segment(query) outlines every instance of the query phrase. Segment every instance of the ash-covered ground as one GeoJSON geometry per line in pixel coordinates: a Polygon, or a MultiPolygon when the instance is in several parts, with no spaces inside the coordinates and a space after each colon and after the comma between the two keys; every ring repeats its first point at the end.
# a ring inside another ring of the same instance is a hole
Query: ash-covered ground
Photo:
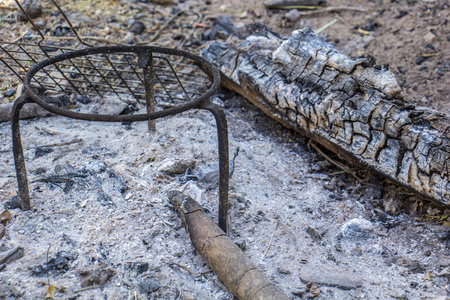
{"type": "MultiPolygon", "coordinates": [[[[195,251],[186,232],[168,199],[167,191],[182,190],[201,203],[211,217],[216,221],[218,208],[217,139],[214,117],[206,111],[191,111],[157,121],[157,132],[148,132],[146,122],[127,124],[80,121],[57,116],[22,120],[21,130],[28,171],[33,210],[24,212],[17,208],[7,208],[13,218],[6,222],[6,234],[0,241],[0,256],[17,247],[23,247],[23,257],[0,266],[0,299],[44,299],[50,283],[54,288],[54,299],[234,299],[231,294],[195,251]]],[[[387,185],[362,184],[309,148],[305,139],[282,127],[237,96],[223,92],[215,98],[224,106],[229,123],[230,157],[234,158],[234,171],[230,182],[231,218],[232,222],[230,236],[263,271],[293,299],[447,299],[450,270],[449,250],[446,246],[448,228],[428,220],[424,216],[445,214],[422,200],[408,202],[415,208],[406,208],[397,202],[398,193],[391,195],[387,185]]],[[[10,123],[0,123],[1,154],[0,175],[1,205],[7,205],[17,189],[11,146],[10,123]]]]}

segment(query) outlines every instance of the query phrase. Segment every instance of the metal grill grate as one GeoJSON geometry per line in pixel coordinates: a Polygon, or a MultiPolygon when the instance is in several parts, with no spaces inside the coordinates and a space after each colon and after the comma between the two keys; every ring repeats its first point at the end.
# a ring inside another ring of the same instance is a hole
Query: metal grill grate
{"type": "MultiPolygon", "coordinates": [[[[54,95],[62,92],[70,94],[75,93],[91,97],[105,97],[114,96],[123,101],[130,103],[136,102],[141,103],[145,96],[143,74],[137,69],[137,56],[128,54],[120,57],[116,55],[106,55],[93,57],[88,55],[46,67],[33,77],[32,84],[40,89],[48,95],[54,95]]],[[[48,1],[49,9],[60,14],[61,20],[53,31],[43,32],[40,28],[28,15],[25,9],[18,0],[14,0],[17,6],[27,18],[30,26],[20,37],[4,36],[0,38],[0,60],[5,66],[5,73],[10,73],[22,82],[28,70],[41,61],[50,57],[76,50],[120,43],[93,36],[86,37],[79,34],[59,4],[54,0],[48,1]],[[54,36],[55,29],[65,32],[63,38],[54,36]]],[[[154,57],[154,79],[155,101],[162,107],[172,107],[184,101],[188,101],[206,92],[204,87],[210,85],[211,81],[185,58],[175,57],[168,55],[159,55],[154,57]]],[[[156,40],[169,23],[185,14],[198,22],[203,17],[197,13],[179,11],[170,17],[164,25],[149,40],[156,40]]],[[[180,41],[178,46],[182,46],[187,39],[180,41]]],[[[7,80],[11,80],[12,76],[6,76],[7,80]]],[[[194,28],[187,35],[192,35],[194,28]]]]}
{"type": "MultiPolygon", "coordinates": [[[[219,226],[227,232],[229,165],[227,123],[224,112],[209,99],[219,86],[220,78],[219,71],[203,59],[186,51],[152,46],[119,46],[99,47],[86,43],[74,28],[64,12],[55,0],[49,0],[63,17],[68,27],[65,39],[58,42],[59,46],[44,35],[24,10],[19,1],[15,0],[37,34],[33,35],[26,33],[14,41],[0,42],[0,61],[16,76],[23,82],[25,93],[15,100],[12,117],[13,149],[19,192],[19,203],[22,209],[31,209],[27,175],[20,133],[19,117],[21,108],[27,103],[33,102],[53,113],[72,118],[94,121],[121,122],[148,121],[149,130],[155,130],[155,119],[183,112],[192,109],[205,109],[211,111],[216,120],[218,133],[219,171],[219,226]],[[92,99],[113,97],[122,101],[139,107],[143,103],[147,109],[147,113],[121,115],[99,114],[83,110],[83,106],[78,104],[83,97],[92,99]]],[[[103,38],[93,39],[104,42],[103,38]]],[[[159,36],[159,31],[153,37],[159,36]]]]}

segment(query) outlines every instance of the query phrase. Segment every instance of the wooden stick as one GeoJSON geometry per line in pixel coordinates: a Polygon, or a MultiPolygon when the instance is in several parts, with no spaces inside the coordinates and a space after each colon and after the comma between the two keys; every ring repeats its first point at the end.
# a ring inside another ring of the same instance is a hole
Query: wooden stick
{"type": "Polygon", "coordinates": [[[255,299],[280,300],[288,299],[287,295],[271,282],[268,279],[265,275],[242,251],[204,212],[201,206],[194,200],[185,194],[179,193],[175,193],[169,196],[178,214],[190,236],[193,245],[196,250],[200,254],[228,288],[238,299],[246,299],[250,300],[255,299]]]}

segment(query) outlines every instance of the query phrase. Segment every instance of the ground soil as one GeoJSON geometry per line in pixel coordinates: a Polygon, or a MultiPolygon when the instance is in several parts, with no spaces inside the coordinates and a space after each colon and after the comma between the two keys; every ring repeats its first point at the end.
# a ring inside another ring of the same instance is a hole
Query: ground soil
{"type": "MultiPolygon", "coordinates": [[[[171,162],[191,161],[194,174],[208,173],[217,163],[216,127],[213,117],[207,112],[193,111],[158,121],[156,132],[148,132],[146,122],[127,124],[93,123],[54,116],[22,121],[22,135],[28,167],[33,210],[25,212],[10,207],[12,219],[6,222],[6,233],[0,240],[0,255],[16,247],[24,248],[24,257],[0,266],[0,299],[44,299],[50,284],[55,287],[55,299],[233,299],[232,295],[194,250],[187,234],[167,198],[167,191],[184,190],[203,205],[212,219],[217,220],[217,179],[214,172],[198,181],[188,181],[183,174],[165,174],[161,168],[171,162]],[[70,166],[88,176],[78,178],[70,185],[57,186],[42,182],[42,178],[60,174],[70,166]],[[97,267],[93,274],[111,274],[100,285],[82,289],[83,269],[97,267]],[[38,146],[60,143],[52,152],[36,155],[38,146]],[[52,267],[46,272],[46,262],[52,267]]],[[[363,170],[352,169],[363,181],[336,167],[319,153],[300,135],[284,128],[233,93],[221,89],[214,100],[225,109],[229,125],[231,156],[239,149],[230,183],[231,215],[231,237],[262,270],[293,299],[446,299],[450,291],[450,258],[448,230],[450,212],[363,170]],[[320,277],[315,284],[307,281],[302,271],[317,269],[320,277]],[[349,283],[345,271],[354,274],[362,284],[349,283]],[[334,269],[333,281],[325,275],[334,269]]],[[[294,11],[266,9],[260,1],[213,1],[184,2],[172,7],[200,9],[204,17],[184,48],[198,54],[207,41],[200,37],[219,15],[230,16],[237,27],[241,23],[262,22],[285,35],[310,23],[315,30],[337,18],[337,22],[321,33],[350,57],[373,56],[380,65],[388,64],[403,87],[405,98],[417,105],[427,106],[450,114],[448,73],[449,69],[448,3],[441,1],[327,1],[327,6],[348,5],[366,9],[365,13],[350,11],[317,14],[293,20],[294,11]]],[[[80,29],[83,34],[98,32],[100,37],[117,36],[125,38],[129,30],[127,20],[134,18],[143,22],[148,30],[133,38],[141,40],[149,39],[173,11],[170,6],[133,1],[117,2],[89,1],[72,2],[61,1],[67,9],[76,4],[78,20],[91,20],[90,30],[80,29]],[[119,21],[111,26],[112,14],[119,21]]],[[[11,147],[10,123],[0,123],[0,203],[5,206],[17,190],[11,147]]],[[[156,40],[156,44],[170,46],[182,27],[191,30],[194,20],[186,18],[178,21],[156,40]]],[[[19,80],[2,68],[7,75],[1,78],[2,103],[10,102],[15,96],[7,97],[5,93],[18,87],[19,80]]],[[[3,33],[21,35],[24,24],[4,22],[0,29],[3,33]]],[[[2,18],[11,12],[2,10],[2,18]]]]}

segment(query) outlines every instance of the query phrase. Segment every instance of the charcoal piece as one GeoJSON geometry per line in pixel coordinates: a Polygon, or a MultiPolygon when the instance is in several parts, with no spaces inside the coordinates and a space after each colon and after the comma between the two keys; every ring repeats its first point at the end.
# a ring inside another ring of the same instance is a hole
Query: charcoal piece
{"type": "Polygon", "coordinates": [[[236,28],[232,21],[230,17],[222,15],[219,15],[215,21],[214,20],[213,28],[214,28],[219,32],[226,35],[227,36],[235,34],[236,30],[236,28]]]}
{"type": "MultiPolygon", "coordinates": [[[[79,172],[72,166],[68,163],[61,165],[56,165],[54,169],[55,174],[58,175],[75,175],[80,174],[81,176],[81,173],[79,172]]],[[[86,177],[85,175],[84,177],[86,177]]]]}
{"type": "Polygon", "coordinates": [[[12,262],[23,257],[24,253],[24,249],[23,248],[19,246],[7,251],[0,253],[0,265],[7,264],[12,262]]]}
{"type": "Polygon", "coordinates": [[[217,35],[217,30],[213,28],[205,31],[201,33],[201,38],[203,41],[207,41],[214,40],[217,35]]]}
{"type": "Polygon", "coordinates": [[[62,274],[66,272],[71,268],[69,264],[73,261],[77,259],[77,255],[66,251],[61,251],[56,254],[56,257],[51,259],[46,263],[37,266],[31,267],[31,275],[40,277],[48,275],[46,273],[55,274],[62,274]]]}
{"type": "Polygon", "coordinates": [[[75,72],[71,72],[69,75],[71,79],[76,79],[80,77],[80,74],[75,72]]]}
{"type": "Polygon", "coordinates": [[[122,195],[128,188],[128,187],[123,179],[116,174],[113,169],[109,168],[107,170],[109,177],[115,180],[115,185],[122,195]]]}
{"type": "Polygon", "coordinates": [[[35,155],[35,158],[41,157],[54,151],[54,149],[47,147],[36,147],[34,155],[35,155]]]}
{"type": "Polygon", "coordinates": [[[70,180],[68,181],[66,181],[63,188],[63,192],[66,194],[69,193],[72,188],[74,184],[74,181],[70,180]]]}
{"type": "Polygon", "coordinates": [[[137,263],[136,265],[136,269],[139,274],[140,274],[148,270],[149,268],[149,264],[147,263],[137,263]]]}
{"type": "Polygon", "coordinates": [[[426,59],[426,58],[425,56],[421,56],[416,59],[415,63],[418,65],[422,64],[426,59]]]}
{"type": "Polygon", "coordinates": [[[114,207],[116,207],[116,205],[112,200],[110,196],[108,195],[103,191],[101,191],[98,195],[97,200],[99,203],[105,206],[114,207]]]}
{"type": "Polygon", "coordinates": [[[409,12],[405,10],[401,10],[397,16],[395,16],[395,19],[400,19],[407,15],[408,13],[409,12]]]}
{"type": "Polygon", "coordinates": [[[160,287],[160,286],[159,282],[153,279],[145,279],[139,283],[139,291],[144,294],[149,294],[159,289],[160,287]]]}
{"type": "Polygon", "coordinates": [[[68,94],[64,93],[65,94],[61,94],[54,96],[49,96],[45,97],[45,101],[51,104],[53,104],[57,106],[58,107],[67,107],[73,104],[70,99],[70,97],[68,94]]]}
{"type": "Polygon", "coordinates": [[[132,269],[136,270],[138,274],[141,274],[149,270],[149,264],[146,262],[130,262],[126,264],[126,268],[128,269],[132,269]]]}
{"type": "Polygon", "coordinates": [[[59,37],[65,36],[71,33],[71,29],[69,27],[57,26],[51,33],[52,36],[59,37]]]}
{"type": "MultiPolygon", "coordinates": [[[[75,97],[75,101],[83,104],[87,104],[93,101],[87,96],[85,95],[78,95],[75,97]]],[[[76,73],[71,73],[70,76],[74,78],[74,79],[80,76],[76,73]],[[74,76],[76,77],[73,77],[74,76]]]]}
{"type": "Polygon", "coordinates": [[[3,205],[5,209],[16,209],[21,207],[19,202],[20,198],[19,196],[12,196],[14,197],[10,197],[7,201],[5,201],[4,205],[3,205]]]}
{"type": "Polygon", "coordinates": [[[264,4],[265,7],[270,8],[290,7],[295,6],[323,6],[326,4],[326,0],[270,0],[265,3],[264,4]]]}
{"type": "Polygon", "coordinates": [[[46,169],[44,167],[41,167],[37,168],[35,171],[34,169],[34,174],[38,175],[42,175],[42,174],[46,173],[46,169]]]}
{"type": "Polygon", "coordinates": [[[56,46],[51,43],[47,43],[46,45],[42,46],[42,48],[45,52],[49,53],[58,51],[60,48],[60,46],[56,46]]]}
{"type": "Polygon", "coordinates": [[[16,94],[16,90],[15,89],[11,89],[6,92],[4,94],[5,97],[11,97],[15,95],[16,94]]]}

